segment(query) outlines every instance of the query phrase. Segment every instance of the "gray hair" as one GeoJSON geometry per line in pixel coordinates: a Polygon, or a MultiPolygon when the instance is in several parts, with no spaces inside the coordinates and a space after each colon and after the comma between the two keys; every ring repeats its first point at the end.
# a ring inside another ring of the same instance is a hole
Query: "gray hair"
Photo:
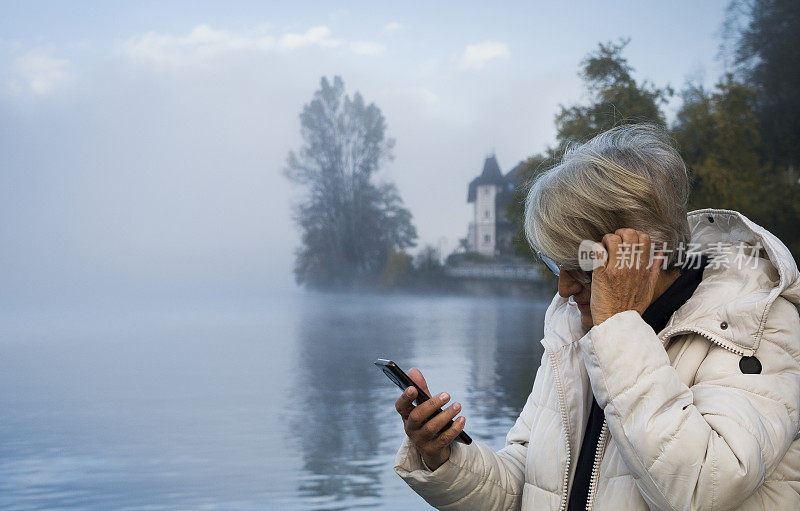
{"type": "MultiPolygon", "coordinates": [[[[562,265],[577,268],[579,244],[585,239],[600,241],[604,235],[626,226],[648,233],[658,249],[664,243],[669,251],[689,242],[690,230],[687,218],[687,204],[690,187],[686,165],[663,128],[648,124],[631,124],[616,127],[596,136],[586,143],[568,148],[559,164],[537,175],[531,184],[525,203],[524,231],[529,244],[562,265]]],[[[667,265],[671,267],[677,264],[675,252],[667,252],[667,265]]]]}

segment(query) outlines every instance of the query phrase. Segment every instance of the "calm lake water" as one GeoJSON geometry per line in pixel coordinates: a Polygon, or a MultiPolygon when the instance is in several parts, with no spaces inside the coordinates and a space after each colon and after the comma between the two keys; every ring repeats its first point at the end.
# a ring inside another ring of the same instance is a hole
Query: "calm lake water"
{"type": "Polygon", "coordinates": [[[393,472],[393,458],[405,432],[393,404],[400,391],[371,363],[378,357],[394,359],[402,368],[421,367],[433,392],[446,391],[463,404],[468,434],[498,450],[528,396],[542,353],[541,340],[546,299],[326,295],[300,294],[257,304],[174,309],[154,307],[161,312],[17,314],[0,325],[0,508],[7,510],[77,509],[86,510],[266,510],[425,509],[429,507],[393,472]]]}

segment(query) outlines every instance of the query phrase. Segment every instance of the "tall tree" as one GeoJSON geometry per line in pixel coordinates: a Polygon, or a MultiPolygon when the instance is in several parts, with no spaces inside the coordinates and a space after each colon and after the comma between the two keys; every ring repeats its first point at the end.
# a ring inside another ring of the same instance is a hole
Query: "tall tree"
{"type": "Polygon", "coordinates": [[[796,0],[733,0],[729,5],[726,26],[729,38],[727,52],[732,55],[737,79],[754,89],[755,98],[753,111],[760,124],[761,142],[758,150],[762,160],[758,172],[762,182],[758,198],[760,209],[752,218],[771,229],[791,250],[796,260],[800,263],[800,232],[797,228],[800,217],[800,50],[800,8],[796,0]]]}
{"type": "Polygon", "coordinates": [[[508,209],[509,218],[516,223],[518,229],[512,241],[517,252],[529,258],[534,258],[523,232],[524,214],[524,203],[530,183],[539,172],[558,162],[559,157],[571,143],[584,142],[593,136],[621,124],[640,122],[648,122],[664,125],[665,121],[661,106],[673,93],[671,87],[657,88],[648,81],[637,82],[633,76],[634,70],[623,55],[623,51],[630,40],[622,40],[617,43],[611,42],[602,43],[582,61],[580,74],[589,98],[588,104],[579,104],[568,107],[562,106],[555,119],[557,134],[557,147],[548,149],[544,154],[537,154],[528,159],[519,174],[520,180],[508,209]]]}
{"type": "Polygon", "coordinates": [[[758,94],[756,89],[739,81],[729,73],[709,92],[698,86],[690,86],[682,93],[683,103],[671,132],[692,174],[692,193],[690,199],[690,209],[712,207],[738,210],[779,237],[790,249],[797,260],[800,255],[800,233],[796,228],[800,214],[800,183],[786,168],[777,167],[767,160],[763,148],[762,127],[757,110],[758,94]]]}
{"type": "Polygon", "coordinates": [[[647,122],[665,125],[665,119],[660,107],[673,93],[671,87],[657,88],[648,81],[637,82],[633,76],[634,70],[622,54],[630,39],[615,42],[600,43],[595,51],[589,54],[582,62],[580,75],[583,80],[589,99],[589,104],[562,107],[555,120],[558,144],[554,152],[560,155],[569,143],[582,142],[599,133],[621,124],[640,122],[647,122]]]}
{"type": "Polygon", "coordinates": [[[698,86],[690,86],[682,93],[683,104],[672,129],[672,134],[676,141],[683,157],[692,172],[692,194],[690,200],[690,209],[697,209],[709,207],[735,209],[751,217],[759,216],[762,197],[760,191],[762,174],[759,150],[761,146],[761,126],[753,110],[756,94],[753,89],[735,80],[732,75],[726,75],[710,93],[698,86]]]}
{"type": "Polygon", "coordinates": [[[298,152],[290,151],[284,173],[287,178],[304,189],[304,196],[295,208],[295,220],[301,231],[302,245],[296,251],[295,276],[297,283],[316,288],[346,288],[374,281],[383,269],[391,250],[414,246],[417,235],[411,220],[411,213],[406,209],[394,183],[375,183],[373,179],[382,162],[391,158],[394,140],[385,137],[386,125],[380,109],[373,103],[367,105],[358,91],[351,97],[346,94],[342,78],[335,76],[332,84],[324,77],[311,102],[305,105],[300,115],[303,145],[298,152]]]}
{"type": "Polygon", "coordinates": [[[797,0],[733,0],[729,6],[726,24],[734,39],[734,47],[728,49],[733,55],[739,78],[757,90],[756,111],[762,126],[763,138],[763,154],[768,164],[796,170],[800,164],[800,50],[800,7],[797,0]]]}

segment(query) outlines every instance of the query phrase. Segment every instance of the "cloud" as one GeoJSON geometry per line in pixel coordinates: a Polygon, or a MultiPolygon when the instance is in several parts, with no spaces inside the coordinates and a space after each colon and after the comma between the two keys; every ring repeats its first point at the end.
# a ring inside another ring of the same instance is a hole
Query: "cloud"
{"type": "Polygon", "coordinates": [[[325,26],[317,26],[309,29],[303,34],[288,33],[281,37],[278,44],[281,48],[288,49],[297,49],[315,45],[325,47],[335,47],[340,45],[342,42],[331,38],[331,30],[325,26]]]}
{"type": "Polygon", "coordinates": [[[383,28],[383,32],[387,34],[394,33],[407,28],[406,25],[394,21],[389,23],[383,28]]]}
{"type": "Polygon", "coordinates": [[[254,30],[237,32],[216,29],[204,24],[196,27],[187,35],[177,35],[157,33],[152,31],[132,38],[124,43],[123,48],[127,55],[136,61],[167,65],[184,65],[198,63],[220,55],[241,52],[253,52],[264,53],[278,51],[290,51],[313,47],[328,48],[344,47],[358,55],[376,56],[382,54],[386,48],[383,44],[370,41],[345,41],[333,37],[331,29],[326,26],[314,26],[301,33],[288,32],[278,36],[267,33],[270,27],[263,25],[254,30]]]}
{"type": "Polygon", "coordinates": [[[394,91],[398,96],[409,98],[412,102],[429,106],[438,103],[440,100],[439,96],[427,88],[419,86],[400,87],[394,91]]]}
{"type": "Polygon", "coordinates": [[[198,25],[188,35],[178,36],[167,34],[160,34],[152,31],[131,39],[124,44],[124,48],[128,55],[135,60],[160,64],[183,64],[195,59],[212,57],[225,53],[239,51],[268,51],[274,49],[276,45],[274,37],[262,33],[240,36],[221,30],[214,29],[206,25],[198,25]]]}
{"type": "Polygon", "coordinates": [[[17,92],[31,92],[38,95],[45,95],[50,93],[69,78],[68,68],[71,62],[66,59],[54,58],[37,51],[32,51],[14,60],[13,69],[17,76],[8,81],[8,88],[17,92]]]}
{"type": "Polygon", "coordinates": [[[349,44],[351,50],[358,55],[375,56],[381,55],[385,51],[386,47],[384,44],[366,41],[354,41],[349,44]]]}
{"type": "Polygon", "coordinates": [[[467,70],[475,70],[483,68],[486,63],[495,59],[506,59],[510,57],[511,53],[507,44],[499,41],[485,41],[480,43],[467,45],[463,53],[458,60],[459,68],[467,70]]]}

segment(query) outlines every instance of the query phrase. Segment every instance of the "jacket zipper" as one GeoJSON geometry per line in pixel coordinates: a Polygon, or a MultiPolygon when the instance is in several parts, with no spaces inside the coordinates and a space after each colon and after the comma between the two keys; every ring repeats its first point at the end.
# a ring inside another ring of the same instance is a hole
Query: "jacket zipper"
{"type": "MultiPolygon", "coordinates": [[[[587,500],[587,511],[591,511],[593,507],[593,500],[598,484],[600,466],[604,452],[608,435],[607,420],[604,418],[600,436],[598,442],[594,460],[587,500]]],[[[661,337],[662,343],[674,335],[686,333],[696,333],[708,339],[713,343],[740,356],[744,356],[745,352],[727,343],[704,331],[692,328],[679,328],[668,331],[661,337]]]]}
{"type": "Polygon", "coordinates": [[[713,335],[703,330],[692,328],[679,327],[663,333],[660,337],[663,344],[670,338],[678,334],[693,333],[698,334],[708,339],[713,343],[740,356],[745,356],[746,352],[738,347],[731,345],[731,343],[718,339],[713,335]]]}
{"type": "Polygon", "coordinates": [[[548,355],[553,369],[554,379],[556,386],[562,422],[565,432],[566,459],[565,470],[563,476],[563,486],[564,490],[560,506],[560,511],[565,511],[568,501],[568,489],[571,460],[570,444],[569,443],[570,432],[568,416],[566,409],[566,402],[562,386],[556,361],[552,353],[548,351],[548,355]]]}
{"type": "Polygon", "coordinates": [[[593,502],[594,494],[596,491],[599,478],[599,471],[605,448],[608,434],[608,431],[606,419],[604,418],[594,460],[587,499],[587,511],[591,511],[593,507],[593,502]]]}

